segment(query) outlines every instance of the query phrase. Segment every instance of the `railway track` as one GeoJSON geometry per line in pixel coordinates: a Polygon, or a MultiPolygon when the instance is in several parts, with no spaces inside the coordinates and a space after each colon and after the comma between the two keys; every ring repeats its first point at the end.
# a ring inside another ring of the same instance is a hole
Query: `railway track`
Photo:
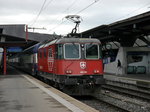
{"type": "Polygon", "coordinates": [[[140,87],[132,84],[119,82],[116,81],[106,80],[106,83],[103,85],[101,87],[92,97],[87,96],[85,97],[82,96],[82,97],[75,98],[79,100],[100,111],[101,112],[150,112],[150,102],[149,104],[150,98],[150,92],[149,90],[150,88],[140,86],[140,87]]]}
{"type": "MultiPolygon", "coordinates": [[[[108,101],[100,99],[94,96],[73,96],[73,97],[82,102],[100,111],[101,112],[131,112],[129,111],[128,111],[125,109],[116,105],[115,105],[112,103],[108,101]]],[[[39,79],[48,84],[49,84],[48,81],[42,80],[41,78],[39,79]]]]}
{"type": "Polygon", "coordinates": [[[107,90],[102,90],[100,95],[99,93],[99,97],[92,97],[88,96],[90,97],[79,98],[81,97],[77,98],[77,99],[86,104],[100,111],[101,112],[149,112],[150,110],[150,104],[149,106],[148,101],[146,102],[138,100],[140,99],[135,99],[135,98],[120,94],[117,94],[113,92],[107,90]]]}
{"type": "Polygon", "coordinates": [[[99,110],[101,112],[129,112],[125,110],[124,109],[111,104],[107,102],[105,102],[94,97],[90,96],[81,96],[83,97],[79,96],[73,96],[73,97],[82,102],[96,109],[97,110],[99,110]]]}
{"type": "Polygon", "coordinates": [[[113,105],[122,109],[129,112],[150,112],[150,88],[146,86],[139,86],[132,84],[120,82],[108,80],[106,80],[106,84],[102,85],[101,90],[94,96],[100,100],[113,105]]]}
{"type": "Polygon", "coordinates": [[[101,112],[150,112],[150,102],[149,104],[150,98],[150,88],[148,87],[143,86],[139,86],[132,84],[120,82],[110,80],[106,80],[106,83],[103,85],[101,87],[92,97],[88,96],[84,97],[75,97],[75,98],[100,111],[101,112]]]}

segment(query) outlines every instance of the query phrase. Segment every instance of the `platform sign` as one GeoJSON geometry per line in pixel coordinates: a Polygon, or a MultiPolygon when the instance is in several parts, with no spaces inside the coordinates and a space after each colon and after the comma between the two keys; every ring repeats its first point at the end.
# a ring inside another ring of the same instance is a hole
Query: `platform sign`
{"type": "Polygon", "coordinates": [[[7,47],[7,52],[22,52],[22,48],[20,47],[9,47],[8,49],[7,47]]]}

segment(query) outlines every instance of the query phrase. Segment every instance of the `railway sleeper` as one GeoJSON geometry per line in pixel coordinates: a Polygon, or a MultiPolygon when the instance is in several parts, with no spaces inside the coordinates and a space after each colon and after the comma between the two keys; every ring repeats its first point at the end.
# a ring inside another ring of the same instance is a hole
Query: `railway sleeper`
{"type": "Polygon", "coordinates": [[[117,94],[110,94],[113,92],[109,92],[109,95],[108,92],[106,93],[103,91],[102,93],[95,97],[102,101],[112,105],[116,107],[126,111],[129,112],[149,112],[150,109],[149,106],[145,106],[140,103],[141,104],[134,102],[132,102],[132,98],[129,100],[130,99],[126,100],[125,97],[123,98],[117,94]]]}
{"type": "Polygon", "coordinates": [[[150,94],[145,93],[137,91],[138,90],[134,90],[126,88],[122,88],[114,86],[108,85],[104,85],[103,84],[102,89],[105,89],[109,91],[109,90],[112,91],[119,93],[121,93],[127,95],[133,96],[139,99],[150,100],[150,94]]]}
{"type": "Polygon", "coordinates": [[[105,85],[109,85],[122,88],[129,89],[140,92],[148,94],[150,94],[150,89],[144,87],[140,87],[136,85],[125,83],[113,81],[107,80],[105,81],[105,85]]]}
{"type": "Polygon", "coordinates": [[[136,104],[137,105],[144,107],[145,106],[150,108],[150,105],[149,100],[145,101],[145,100],[134,97],[131,95],[132,96],[124,94],[110,90],[105,89],[107,90],[103,89],[102,91],[101,89],[101,94],[104,94],[112,96],[113,94],[113,96],[117,96],[116,99],[118,96],[118,99],[122,99],[120,100],[125,101],[136,104]]]}

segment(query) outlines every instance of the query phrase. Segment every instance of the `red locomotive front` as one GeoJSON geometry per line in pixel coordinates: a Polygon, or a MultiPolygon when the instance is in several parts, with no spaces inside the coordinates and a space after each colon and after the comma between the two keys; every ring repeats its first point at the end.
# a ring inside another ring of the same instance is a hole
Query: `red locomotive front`
{"type": "Polygon", "coordinates": [[[63,39],[58,39],[44,44],[39,47],[38,54],[38,67],[39,75],[46,77],[51,80],[60,85],[73,85],[86,84],[84,85],[91,84],[101,84],[102,77],[103,71],[103,65],[101,52],[100,41],[97,39],[93,39],[85,38],[87,39],[81,38],[61,38],[63,39]]]}
{"type": "Polygon", "coordinates": [[[62,45],[61,45],[62,47],[59,46],[61,50],[57,52],[59,52],[63,51],[63,55],[61,52],[56,63],[56,68],[59,68],[56,70],[56,74],[63,75],[74,76],[91,75],[103,74],[103,70],[100,50],[99,43],[87,43],[81,42],[83,43],[65,43],[62,45]],[[62,56],[64,57],[61,57],[62,56]]]}

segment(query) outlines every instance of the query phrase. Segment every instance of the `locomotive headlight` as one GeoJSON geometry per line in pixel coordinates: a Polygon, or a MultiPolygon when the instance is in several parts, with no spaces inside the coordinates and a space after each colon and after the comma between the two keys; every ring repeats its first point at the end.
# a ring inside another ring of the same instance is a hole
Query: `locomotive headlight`
{"type": "Polygon", "coordinates": [[[97,74],[99,73],[99,70],[94,70],[94,73],[97,74]]]}
{"type": "Polygon", "coordinates": [[[84,48],[84,46],[85,45],[81,44],[81,48],[84,48]]]}
{"type": "Polygon", "coordinates": [[[66,74],[71,74],[72,72],[72,70],[66,70],[66,74]]]}

